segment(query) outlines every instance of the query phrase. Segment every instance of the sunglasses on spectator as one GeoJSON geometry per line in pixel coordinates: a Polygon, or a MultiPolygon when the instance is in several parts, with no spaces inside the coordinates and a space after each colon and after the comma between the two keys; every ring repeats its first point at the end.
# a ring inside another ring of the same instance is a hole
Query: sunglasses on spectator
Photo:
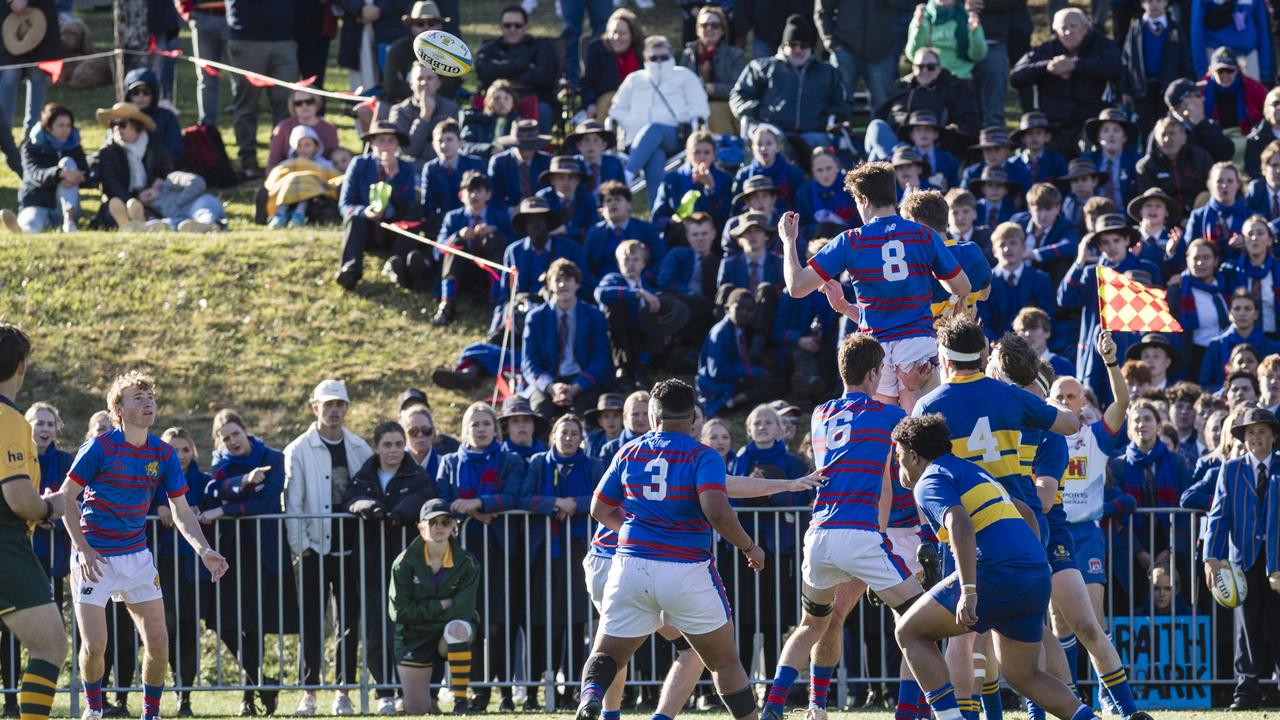
{"type": "Polygon", "coordinates": [[[939,63],[933,62],[927,62],[925,63],[913,64],[913,68],[914,67],[921,71],[930,72],[936,70],[940,67],[939,63]]]}
{"type": "Polygon", "coordinates": [[[521,22],[503,22],[500,26],[504,29],[520,29],[525,27],[525,24],[521,22]]]}
{"type": "Polygon", "coordinates": [[[151,89],[144,87],[139,87],[132,90],[130,90],[128,94],[131,96],[138,95],[142,95],[151,96],[152,94],[151,89]]]}
{"type": "Polygon", "coordinates": [[[447,516],[439,516],[430,519],[428,522],[429,526],[451,526],[457,522],[453,517],[447,516]]]}
{"type": "Polygon", "coordinates": [[[655,55],[646,57],[646,61],[651,62],[663,62],[671,60],[671,55],[668,54],[664,55],[655,55]]]}
{"type": "Polygon", "coordinates": [[[698,23],[698,27],[704,28],[715,29],[720,29],[724,26],[718,21],[706,21],[698,23]]]}
{"type": "Polygon", "coordinates": [[[434,435],[434,428],[411,427],[407,429],[407,434],[412,437],[430,437],[434,435]]]}
{"type": "Polygon", "coordinates": [[[293,105],[296,107],[308,105],[315,105],[318,101],[314,98],[304,98],[302,99],[297,99],[293,101],[293,105]]]}

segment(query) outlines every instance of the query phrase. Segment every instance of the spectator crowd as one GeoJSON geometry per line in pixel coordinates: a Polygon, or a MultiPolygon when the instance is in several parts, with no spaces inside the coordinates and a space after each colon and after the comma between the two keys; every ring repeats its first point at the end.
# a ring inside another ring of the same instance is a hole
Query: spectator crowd
{"type": "MultiPolygon", "coordinates": [[[[13,232],[107,228],[212,232],[228,226],[223,203],[209,189],[236,179],[261,181],[255,219],[271,227],[340,226],[336,283],[356,291],[372,254],[389,282],[440,298],[432,323],[451,326],[466,303],[492,317],[489,334],[431,372],[432,385],[472,394],[501,375],[522,389],[499,407],[470,405],[454,440],[435,425],[426,394],[411,388],[367,442],[343,424],[351,398],[340,381],[325,380],[311,397],[316,422],[280,452],[253,435],[244,418],[225,410],[214,420],[211,467],[201,470],[193,434],[176,427],[166,434],[187,467],[191,501],[222,542],[252,551],[256,594],[281,593],[303,611],[250,621],[234,612],[240,590],[219,588],[218,631],[253,683],[268,685],[257,649],[262,634],[301,632],[305,684],[322,681],[321,620],[330,595],[338,607],[337,681],[352,683],[360,669],[353,627],[388,627],[385,606],[342,601],[353,586],[385,589],[393,579],[440,572],[448,537],[411,532],[436,499],[471,521],[461,533],[478,566],[456,571],[488,602],[474,640],[490,638],[469,679],[509,681],[514,627],[535,647],[525,679],[573,666],[587,611],[579,567],[588,547],[588,496],[614,452],[648,430],[646,390],[658,376],[695,376],[701,435],[736,474],[799,478],[808,472],[805,411],[839,392],[834,355],[840,337],[860,329],[840,308],[856,301],[851,290],[793,298],[784,290],[780,217],[798,212],[802,259],[862,222],[841,178],[860,162],[886,162],[894,168],[902,214],[940,232],[973,285],[967,298],[936,288],[936,312],[973,314],[992,342],[1017,334],[1061,377],[1080,381],[1072,410],[1095,419],[1114,401],[1128,403],[1127,424],[1108,455],[1105,527],[1113,539],[1111,593],[1170,614],[1194,601],[1169,558],[1218,557],[1183,516],[1149,516],[1138,509],[1211,509],[1231,461],[1243,457],[1255,409],[1280,410],[1280,88],[1276,84],[1275,20],[1266,2],[1127,0],[1085,10],[1052,4],[1050,37],[1033,47],[1026,1],[680,0],[682,37],[645,35],[635,12],[592,0],[559,0],[564,29],[556,40],[531,34],[529,1],[500,11],[498,38],[474,38],[476,93],[414,61],[411,39],[426,29],[458,29],[465,6],[455,1],[156,2],[148,23],[159,48],[170,47],[183,23],[191,28],[195,55],[286,80],[324,76],[333,36],[352,89],[369,97],[352,111],[363,147],[343,149],[327,103],[316,94],[233,79],[230,103],[237,170],[217,161],[224,99],[211,72],[198,72],[198,125],[183,129],[171,106],[173,70],[163,59],[127,74],[122,99],[94,116],[109,132],[102,148],[83,148],[72,110],[45,99],[48,77],[29,69],[0,69],[0,115],[23,139],[5,154],[22,179],[17,208],[0,211],[13,232]],[[1097,351],[1099,266],[1165,291],[1180,333],[1113,332],[1126,386],[1114,389],[1097,351]],[[351,513],[361,525],[303,516],[246,530],[218,518],[282,512],[300,516],[351,513]],[[258,104],[265,92],[275,122],[264,165],[256,141],[258,104]],[[516,509],[556,520],[518,525],[492,521],[516,509]],[[376,562],[346,563],[357,543],[382,548],[376,562]],[[508,623],[528,591],[536,603],[531,622],[508,623]],[[391,566],[411,540],[428,564],[391,566]],[[100,212],[81,218],[81,192],[101,194],[100,212]],[[508,320],[515,328],[513,349],[501,347],[508,320]],[[1019,105],[1016,125],[1005,122],[1008,102],[1019,105]],[[495,273],[467,256],[515,270],[495,273]],[[433,248],[390,227],[437,241],[433,248]]],[[[1237,704],[1277,703],[1258,683],[1276,667],[1271,640],[1259,651],[1236,647],[1237,704]]],[[[57,448],[58,410],[38,402],[27,411],[47,476],[59,481],[69,457],[57,448]]],[[[785,513],[756,521],[769,554],[795,557],[805,519],[785,513]]],[[[796,615],[795,594],[783,592],[755,617],[770,648],[796,615]]],[[[366,653],[375,680],[391,682],[389,656],[401,636],[370,632],[366,653]]],[[[11,0],[0,15],[41,13],[55,38],[62,2],[11,0]]],[[[1,65],[57,56],[47,42],[25,48],[5,34],[1,65]]],[[[162,572],[166,599],[195,598],[194,575],[162,572]]],[[[731,547],[721,560],[731,595],[751,586],[731,547]]],[[[66,546],[41,549],[54,577],[66,577],[66,546]]],[[[803,493],[782,493],[751,504],[785,508],[809,503],[803,493]]],[[[797,561],[773,563],[779,586],[794,586],[797,561]]],[[[470,708],[490,707],[489,690],[471,690],[470,708]]],[[[187,551],[158,533],[160,557],[187,551]]],[[[332,711],[350,715],[352,702],[340,692],[332,711]]],[[[512,709],[511,688],[502,688],[497,708],[512,709]]],[[[380,692],[380,711],[396,707],[390,690],[380,692]]],[[[274,690],[256,695],[273,712],[274,690]]],[[[317,711],[312,691],[298,711],[317,711]]]]}

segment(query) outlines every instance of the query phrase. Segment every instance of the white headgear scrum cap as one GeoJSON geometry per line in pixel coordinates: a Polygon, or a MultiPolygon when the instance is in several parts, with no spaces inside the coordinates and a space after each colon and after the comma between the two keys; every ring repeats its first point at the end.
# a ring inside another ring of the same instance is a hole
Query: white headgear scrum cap
{"type": "Polygon", "coordinates": [[[314,402],[318,402],[322,403],[329,400],[339,400],[350,403],[346,387],[343,381],[334,379],[325,379],[318,384],[313,391],[311,399],[314,402]]]}

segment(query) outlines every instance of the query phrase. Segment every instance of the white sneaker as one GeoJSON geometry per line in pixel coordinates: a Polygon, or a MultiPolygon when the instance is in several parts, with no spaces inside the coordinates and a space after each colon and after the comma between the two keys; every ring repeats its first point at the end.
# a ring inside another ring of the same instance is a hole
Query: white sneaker
{"type": "Polygon", "coordinates": [[[392,697],[384,697],[379,699],[377,714],[380,715],[396,715],[397,713],[396,700],[392,697]]]}
{"type": "Polygon", "coordinates": [[[335,696],[332,705],[332,714],[336,716],[351,716],[355,714],[354,708],[350,698],[346,695],[339,694],[335,696]]]}
{"type": "Polygon", "coordinates": [[[295,716],[314,716],[317,712],[317,701],[315,695],[304,693],[294,713],[295,716]]]}
{"type": "Polygon", "coordinates": [[[17,233],[22,232],[17,220],[16,214],[9,208],[0,209],[0,221],[10,232],[17,233]]]}
{"type": "Polygon", "coordinates": [[[102,720],[102,711],[93,711],[86,706],[82,713],[81,720],[102,720]]]}
{"type": "Polygon", "coordinates": [[[828,713],[825,708],[807,707],[805,714],[805,720],[828,720],[828,713]]]}

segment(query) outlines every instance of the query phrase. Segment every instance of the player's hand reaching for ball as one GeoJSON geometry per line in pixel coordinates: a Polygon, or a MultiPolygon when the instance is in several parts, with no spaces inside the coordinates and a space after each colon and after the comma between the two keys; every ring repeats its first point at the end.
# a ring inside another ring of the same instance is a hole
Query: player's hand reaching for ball
{"type": "Polygon", "coordinates": [[[799,235],[799,214],[793,211],[787,211],[781,216],[778,222],[778,233],[784,245],[784,249],[793,247],[799,235]]]}
{"type": "Polygon", "coordinates": [[[212,576],[212,582],[216,582],[229,570],[229,565],[226,559],[216,551],[211,548],[206,548],[199,553],[204,566],[212,576]]]}
{"type": "Polygon", "coordinates": [[[102,568],[105,564],[105,560],[98,551],[87,545],[82,549],[78,549],[76,554],[78,569],[83,580],[90,582],[96,582],[102,578],[102,568]]]}

